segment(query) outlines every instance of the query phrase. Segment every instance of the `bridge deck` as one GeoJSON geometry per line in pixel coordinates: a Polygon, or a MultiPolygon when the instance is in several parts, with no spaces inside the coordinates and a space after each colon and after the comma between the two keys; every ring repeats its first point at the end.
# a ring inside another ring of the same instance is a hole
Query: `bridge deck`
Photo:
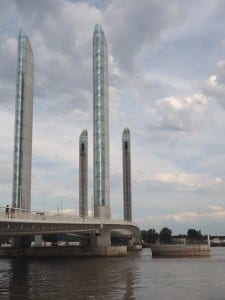
{"type": "Polygon", "coordinates": [[[5,209],[0,208],[0,235],[10,236],[15,235],[47,234],[52,233],[80,232],[84,233],[92,231],[99,232],[104,229],[113,231],[117,231],[125,235],[134,235],[139,241],[140,231],[138,227],[135,223],[127,221],[121,220],[101,218],[97,218],[89,217],[81,218],[74,215],[55,213],[29,212],[16,209],[12,212],[8,213],[5,212],[5,209]]]}

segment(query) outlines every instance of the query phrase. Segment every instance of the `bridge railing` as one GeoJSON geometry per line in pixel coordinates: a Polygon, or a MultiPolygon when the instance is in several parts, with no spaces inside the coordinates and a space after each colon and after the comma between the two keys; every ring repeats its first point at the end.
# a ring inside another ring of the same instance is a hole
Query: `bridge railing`
{"type": "Polygon", "coordinates": [[[36,222],[34,221],[43,222],[58,222],[62,223],[64,222],[81,223],[102,224],[100,223],[109,224],[121,224],[134,225],[134,223],[133,222],[125,221],[121,219],[115,219],[97,218],[89,216],[87,217],[80,217],[73,214],[68,214],[56,212],[29,211],[29,210],[17,208],[10,208],[6,211],[6,207],[0,207],[0,222],[1,220],[13,222],[14,221],[20,221],[25,220],[28,222],[36,222]]]}

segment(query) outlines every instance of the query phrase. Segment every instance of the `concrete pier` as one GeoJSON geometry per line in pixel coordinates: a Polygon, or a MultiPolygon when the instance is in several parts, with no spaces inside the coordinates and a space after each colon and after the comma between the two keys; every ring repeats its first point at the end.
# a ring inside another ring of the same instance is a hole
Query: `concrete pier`
{"type": "Polygon", "coordinates": [[[152,257],[182,257],[201,256],[210,256],[210,246],[201,244],[185,245],[181,244],[183,245],[152,245],[151,248],[152,253],[152,257]]]}
{"type": "Polygon", "coordinates": [[[102,231],[99,235],[95,235],[95,234],[91,236],[90,243],[91,247],[95,248],[96,247],[111,247],[111,235],[109,231],[103,230],[105,231],[102,231]]]}
{"type": "Polygon", "coordinates": [[[127,247],[125,246],[95,247],[68,246],[58,246],[56,247],[29,247],[22,250],[21,249],[12,247],[8,248],[0,248],[0,257],[89,257],[94,256],[109,257],[107,256],[114,257],[127,256],[127,247]]]}

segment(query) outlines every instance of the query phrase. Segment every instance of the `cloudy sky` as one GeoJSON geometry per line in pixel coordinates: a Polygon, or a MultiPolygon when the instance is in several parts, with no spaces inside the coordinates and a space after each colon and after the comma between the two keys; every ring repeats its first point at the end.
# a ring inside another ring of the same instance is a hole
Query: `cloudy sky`
{"type": "Polygon", "coordinates": [[[0,182],[1,207],[11,202],[14,122],[15,106],[17,41],[19,29],[23,28],[31,42],[34,54],[35,68],[33,139],[32,195],[32,209],[43,209],[54,210],[62,204],[64,210],[78,210],[78,145],[80,132],[86,128],[89,133],[89,204],[90,211],[93,191],[92,142],[92,37],[95,24],[101,23],[108,42],[109,56],[110,159],[111,201],[112,217],[123,218],[121,135],[124,127],[130,127],[132,146],[132,169],[133,219],[143,228],[161,228],[166,225],[175,233],[185,233],[188,228],[198,228],[204,233],[225,234],[225,20],[224,16],[225,4],[224,0],[189,0],[82,0],[78,1],[60,0],[20,1],[0,0],[0,9],[0,182]]]}

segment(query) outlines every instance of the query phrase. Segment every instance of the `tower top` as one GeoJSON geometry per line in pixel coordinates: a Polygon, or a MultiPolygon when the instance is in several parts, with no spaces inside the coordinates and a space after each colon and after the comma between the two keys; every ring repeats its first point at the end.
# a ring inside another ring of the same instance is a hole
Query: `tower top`
{"type": "Polygon", "coordinates": [[[130,132],[129,128],[125,127],[127,128],[124,128],[122,136],[123,139],[130,139],[130,132]]]}
{"type": "Polygon", "coordinates": [[[88,131],[85,129],[81,132],[80,137],[83,137],[88,135],[88,131]]]}
{"type": "Polygon", "coordinates": [[[20,28],[19,33],[19,37],[23,37],[23,36],[27,37],[27,36],[25,32],[22,28],[20,28]]]}
{"type": "Polygon", "coordinates": [[[127,126],[125,129],[124,127],[123,133],[125,134],[129,134],[130,132],[129,128],[127,126]]]}
{"type": "Polygon", "coordinates": [[[103,31],[101,25],[100,24],[96,24],[95,27],[94,31],[103,31]]]}

